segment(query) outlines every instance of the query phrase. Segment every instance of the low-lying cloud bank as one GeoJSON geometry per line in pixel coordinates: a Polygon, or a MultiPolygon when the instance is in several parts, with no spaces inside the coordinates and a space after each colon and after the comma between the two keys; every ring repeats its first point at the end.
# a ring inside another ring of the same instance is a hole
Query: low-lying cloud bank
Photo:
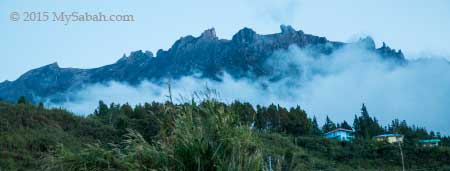
{"type": "MultiPolygon", "coordinates": [[[[203,79],[193,76],[183,78],[179,80],[173,80],[171,85],[173,94],[176,102],[182,102],[184,98],[191,99],[193,92],[204,90],[205,86],[218,91],[220,95],[220,99],[226,102],[231,102],[235,100],[246,101],[256,104],[267,105],[273,103],[282,105],[287,107],[299,105],[311,115],[315,115],[322,121],[327,114],[335,121],[347,120],[352,122],[355,114],[359,114],[362,103],[366,103],[370,114],[376,117],[384,125],[396,118],[443,133],[450,134],[450,75],[450,65],[447,60],[439,59],[419,59],[400,66],[381,60],[379,56],[358,46],[348,46],[329,55],[318,56],[312,55],[312,50],[294,47],[276,53],[266,64],[274,68],[276,75],[283,79],[276,82],[271,82],[264,78],[257,80],[239,79],[238,81],[225,73],[221,82],[203,79]]],[[[111,82],[105,85],[101,84],[91,85],[80,91],[67,94],[77,100],[53,105],[54,106],[62,106],[78,114],[91,114],[97,106],[99,99],[109,103],[126,103],[135,104],[153,101],[167,101],[168,90],[167,85],[159,85],[144,81],[136,88],[123,83],[111,82]]]]}

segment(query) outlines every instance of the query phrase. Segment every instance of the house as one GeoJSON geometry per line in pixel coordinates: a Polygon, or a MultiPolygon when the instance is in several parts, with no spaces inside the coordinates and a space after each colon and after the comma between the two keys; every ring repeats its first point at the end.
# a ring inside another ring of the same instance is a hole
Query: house
{"type": "Polygon", "coordinates": [[[419,144],[420,144],[424,147],[435,147],[440,145],[438,144],[442,141],[439,139],[422,139],[424,140],[419,140],[419,144]]]}
{"type": "Polygon", "coordinates": [[[354,138],[351,134],[353,133],[353,131],[348,129],[340,128],[338,128],[334,130],[326,133],[323,135],[327,138],[331,139],[335,139],[339,141],[349,141],[354,138]]]}
{"type": "Polygon", "coordinates": [[[400,134],[382,134],[374,137],[375,141],[380,142],[395,143],[399,142],[403,142],[404,136],[400,134]]]}

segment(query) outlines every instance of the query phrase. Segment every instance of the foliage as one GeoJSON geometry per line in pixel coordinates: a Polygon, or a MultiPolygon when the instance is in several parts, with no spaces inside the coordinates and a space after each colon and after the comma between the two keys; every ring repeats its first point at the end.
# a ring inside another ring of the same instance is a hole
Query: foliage
{"type": "Polygon", "coordinates": [[[416,169],[432,168],[436,170],[445,170],[450,168],[450,138],[417,126],[409,126],[405,121],[395,120],[384,129],[375,118],[371,117],[365,105],[363,105],[360,116],[355,116],[354,128],[345,121],[336,123],[327,118],[324,127],[320,130],[316,117],[310,118],[299,106],[287,109],[278,105],[260,106],[254,107],[250,104],[237,101],[230,104],[225,104],[211,98],[207,98],[199,103],[193,101],[185,104],[159,103],[147,103],[133,107],[128,104],[107,104],[100,102],[97,110],[92,114],[85,117],[76,116],[62,109],[47,109],[42,105],[35,106],[28,103],[12,104],[0,101],[0,169],[5,170],[65,170],[74,171],[97,170],[283,170],[401,170],[399,147],[397,144],[391,144],[374,142],[370,137],[382,133],[399,133],[405,135],[405,143],[401,144],[405,157],[405,164],[408,169],[416,169]],[[343,142],[322,138],[323,133],[337,127],[355,130],[356,139],[351,142],[343,142]],[[432,148],[421,147],[417,143],[417,139],[434,138],[442,139],[441,147],[432,148]]]}
{"type": "Polygon", "coordinates": [[[356,115],[353,125],[354,125],[355,133],[358,136],[364,138],[369,139],[384,132],[385,132],[378,122],[378,120],[374,117],[370,117],[366,107],[363,103],[361,110],[361,116],[357,117],[356,115]]]}

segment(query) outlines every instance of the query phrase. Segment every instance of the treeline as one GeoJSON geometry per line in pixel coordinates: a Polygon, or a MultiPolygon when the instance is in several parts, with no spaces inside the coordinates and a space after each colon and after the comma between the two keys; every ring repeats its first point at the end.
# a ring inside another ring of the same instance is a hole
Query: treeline
{"type": "Polygon", "coordinates": [[[43,104],[35,105],[27,103],[26,99],[21,98],[16,105],[0,101],[0,168],[4,170],[365,170],[372,169],[397,170],[401,168],[399,151],[396,145],[374,142],[371,137],[383,133],[398,133],[406,135],[403,147],[407,169],[450,170],[450,157],[449,138],[416,126],[409,126],[405,121],[395,120],[384,128],[375,118],[370,116],[366,106],[362,105],[361,114],[356,115],[353,124],[343,121],[334,123],[328,116],[323,125],[319,125],[316,118],[310,116],[298,106],[290,108],[285,108],[278,105],[257,106],[237,101],[230,104],[226,104],[213,99],[207,99],[198,103],[194,101],[182,104],[162,103],[155,102],[132,106],[128,104],[106,104],[100,101],[97,109],[90,115],[84,117],[76,116],[62,109],[45,109],[43,104]],[[354,129],[356,138],[353,142],[340,142],[323,138],[323,133],[337,128],[354,129]],[[442,146],[435,148],[425,148],[418,146],[416,139],[439,137],[442,141],[442,146]]]}
{"type": "MultiPolygon", "coordinates": [[[[319,126],[316,117],[311,117],[303,110],[299,106],[287,108],[272,104],[266,107],[258,105],[255,107],[250,103],[235,101],[228,105],[224,103],[220,103],[225,110],[236,114],[239,119],[240,124],[252,127],[263,132],[275,132],[288,134],[294,136],[321,136],[325,133],[333,130],[337,128],[342,128],[354,130],[356,138],[366,139],[370,139],[375,136],[386,133],[396,133],[405,135],[406,140],[414,141],[420,139],[439,138],[444,140],[444,144],[448,145],[448,137],[442,135],[438,132],[436,133],[432,131],[428,132],[424,127],[411,126],[404,120],[396,119],[386,126],[382,126],[375,117],[371,117],[365,105],[362,106],[360,115],[356,115],[352,126],[346,121],[339,122],[335,123],[327,116],[323,125],[319,126]]],[[[133,107],[128,104],[119,105],[113,103],[108,106],[100,100],[98,109],[89,117],[98,118],[106,124],[111,124],[114,128],[121,129],[127,128],[131,125],[135,126],[139,125],[141,126],[132,128],[146,133],[146,137],[150,137],[157,134],[158,130],[158,120],[165,117],[159,115],[164,109],[165,104],[155,102],[133,107]],[[144,120],[148,121],[146,126],[135,123],[139,120],[144,120]]]]}

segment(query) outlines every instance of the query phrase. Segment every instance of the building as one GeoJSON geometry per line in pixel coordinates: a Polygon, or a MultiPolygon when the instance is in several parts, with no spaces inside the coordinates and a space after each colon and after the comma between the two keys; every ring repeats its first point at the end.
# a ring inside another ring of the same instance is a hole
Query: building
{"type": "Polygon", "coordinates": [[[354,138],[351,134],[354,132],[351,130],[342,128],[338,128],[334,130],[326,133],[323,135],[327,138],[331,139],[335,139],[339,141],[349,141],[353,139],[354,138]]]}
{"type": "Polygon", "coordinates": [[[403,142],[404,136],[400,134],[380,134],[382,135],[375,136],[374,139],[378,142],[383,142],[392,143],[403,142]]]}
{"type": "Polygon", "coordinates": [[[419,144],[420,144],[424,147],[436,147],[440,145],[438,144],[442,141],[439,139],[422,139],[424,140],[419,140],[419,144]]]}

